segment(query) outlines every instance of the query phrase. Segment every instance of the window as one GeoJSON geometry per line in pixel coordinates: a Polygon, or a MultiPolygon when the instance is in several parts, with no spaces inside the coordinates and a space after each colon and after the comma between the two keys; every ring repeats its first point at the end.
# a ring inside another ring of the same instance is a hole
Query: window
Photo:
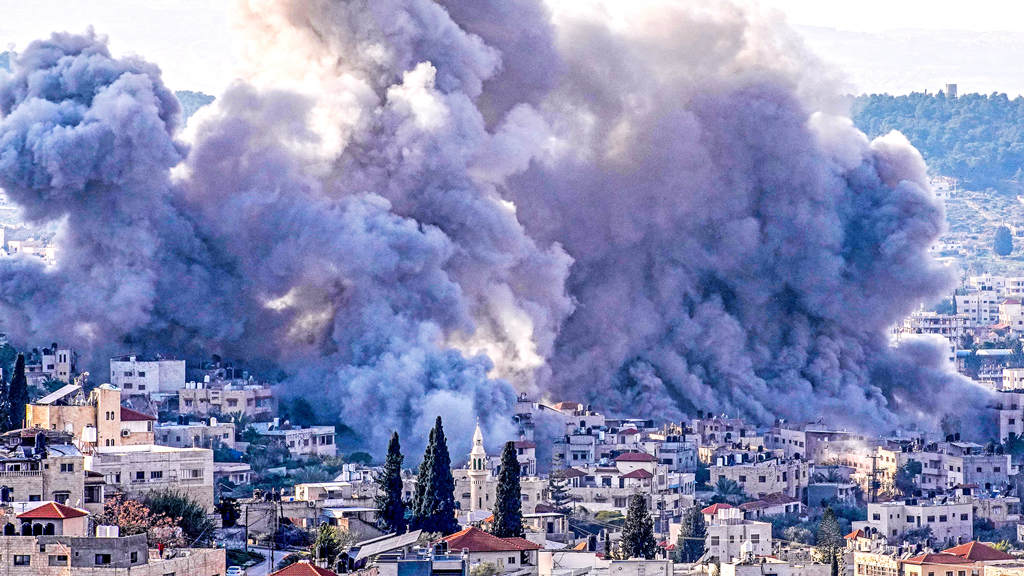
{"type": "Polygon", "coordinates": [[[68,555],[49,555],[49,566],[67,566],[68,562],[68,555]]]}
{"type": "Polygon", "coordinates": [[[70,473],[74,472],[74,463],[61,463],[60,468],[61,473],[70,473]]]}
{"type": "Polygon", "coordinates": [[[718,536],[711,536],[710,539],[710,546],[715,547],[719,546],[720,544],[720,537],[718,536]]]}
{"type": "Polygon", "coordinates": [[[145,472],[143,471],[140,471],[136,472],[136,480],[140,481],[144,481],[145,479],[145,472]]]}
{"type": "Polygon", "coordinates": [[[238,402],[237,399],[229,399],[227,402],[229,407],[236,407],[238,402]]]}
{"type": "Polygon", "coordinates": [[[765,483],[766,481],[766,476],[759,476],[759,480],[757,480],[761,483],[765,483]]]}
{"type": "Polygon", "coordinates": [[[127,389],[131,389],[133,388],[133,384],[129,382],[125,382],[124,384],[123,382],[123,388],[127,389]]]}
{"type": "Polygon", "coordinates": [[[95,554],[95,565],[109,565],[111,562],[111,554],[95,554]]]}
{"type": "Polygon", "coordinates": [[[729,543],[731,544],[735,543],[735,535],[729,535],[729,543]]]}
{"type": "Polygon", "coordinates": [[[182,476],[185,478],[190,478],[195,479],[203,477],[203,469],[187,469],[182,471],[183,472],[182,476]]]}
{"type": "Polygon", "coordinates": [[[70,491],[58,491],[53,493],[53,500],[65,506],[70,498],[70,491]]]}
{"type": "Polygon", "coordinates": [[[138,390],[142,391],[146,390],[146,386],[143,384],[139,384],[138,386],[138,390]]]}
{"type": "Polygon", "coordinates": [[[759,543],[759,539],[760,535],[758,534],[751,534],[750,537],[750,542],[754,544],[755,544],[759,543]]]}
{"type": "Polygon", "coordinates": [[[130,371],[126,371],[125,373],[124,371],[124,376],[126,377],[130,377],[134,374],[130,371]]]}
{"type": "Polygon", "coordinates": [[[14,555],[13,562],[15,566],[29,566],[31,558],[30,555],[14,555]]]}
{"type": "Polygon", "coordinates": [[[514,556],[510,556],[512,557],[508,557],[508,564],[514,564],[516,563],[515,559],[516,560],[514,556]]]}
{"type": "Polygon", "coordinates": [[[997,473],[1000,472],[1001,472],[1001,467],[996,466],[996,467],[993,468],[993,471],[997,473]]]}
{"type": "Polygon", "coordinates": [[[138,374],[139,377],[145,377],[146,375],[147,374],[143,371],[139,371],[138,374]]]}
{"type": "Polygon", "coordinates": [[[928,516],[926,521],[930,523],[935,522],[935,516],[928,516]]]}
{"type": "Polygon", "coordinates": [[[153,479],[162,479],[162,471],[151,471],[150,474],[150,478],[153,479]]]}
{"type": "Polygon", "coordinates": [[[872,519],[875,521],[880,521],[881,518],[879,513],[875,513],[872,515],[872,519]]]}
{"type": "MultiPolygon", "coordinates": [[[[939,522],[947,522],[947,516],[945,515],[940,515],[939,518],[939,522]]],[[[951,576],[951,572],[950,575],[948,576],[951,576]]]]}
{"type": "Polygon", "coordinates": [[[741,483],[745,483],[746,481],[746,476],[744,475],[740,475],[739,478],[739,482],[741,483]]]}
{"type": "Polygon", "coordinates": [[[960,518],[962,522],[963,521],[967,521],[968,519],[968,514],[961,514],[960,518]]]}
{"type": "Polygon", "coordinates": [[[976,472],[980,473],[982,472],[982,468],[981,467],[977,467],[976,472]]]}
{"type": "Polygon", "coordinates": [[[41,495],[37,494],[35,495],[30,495],[29,497],[29,501],[41,501],[41,495]]]}
{"type": "MultiPolygon", "coordinates": [[[[134,563],[133,564],[138,562],[138,552],[133,550],[130,554],[130,563],[134,563]]],[[[963,576],[962,573],[961,576],[963,576]]]]}

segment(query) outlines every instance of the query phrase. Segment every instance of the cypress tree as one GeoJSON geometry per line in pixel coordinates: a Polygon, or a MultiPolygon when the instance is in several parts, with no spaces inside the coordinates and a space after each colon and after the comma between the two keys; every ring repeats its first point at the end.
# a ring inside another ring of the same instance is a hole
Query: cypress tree
{"type": "Polygon", "coordinates": [[[423,529],[425,518],[429,516],[430,504],[427,500],[431,482],[433,454],[435,449],[435,431],[431,429],[425,451],[418,470],[417,481],[412,507],[412,518],[410,529],[423,529]]]}
{"type": "Polygon", "coordinates": [[[420,467],[414,515],[415,520],[414,527],[430,533],[437,532],[447,535],[456,532],[459,528],[455,515],[454,480],[451,470],[451,462],[440,415],[430,435],[430,440],[420,467]]]}
{"type": "Polygon", "coordinates": [[[6,432],[12,429],[11,418],[11,408],[8,383],[2,378],[0,378],[0,433],[6,432]]]}
{"type": "Polygon", "coordinates": [[[623,529],[621,548],[624,558],[637,558],[654,559],[657,545],[654,534],[653,520],[648,511],[645,499],[640,493],[632,495],[623,529]]]}
{"type": "Polygon", "coordinates": [[[10,404],[9,420],[12,428],[21,428],[26,416],[26,406],[30,401],[25,370],[25,363],[24,354],[19,353],[17,359],[13,375],[10,384],[8,392],[8,400],[10,404]]]}
{"type": "Polygon", "coordinates": [[[692,563],[696,561],[705,553],[706,525],[699,506],[694,505],[688,508],[683,515],[677,542],[677,557],[681,562],[692,563]]]}
{"type": "Polygon", "coordinates": [[[378,510],[377,517],[377,527],[386,533],[395,533],[400,534],[405,532],[407,525],[405,516],[406,508],[402,499],[403,485],[401,474],[404,457],[401,453],[399,436],[396,431],[392,436],[388,447],[388,451],[383,470],[377,478],[377,494],[375,500],[375,504],[378,510]]]}
{"type": "Polygon", "coordinates": [[[568,481],[565,477],[564,471],[559,470],[551,473],[549,477],[548,485],[551,503],[557,512],[567,514],[572,511],[571,496],[569,493],[569,485],[568,481]]]}
{"type": "Polygon", "coordinates": [[[838,570],[839,564],[842,560],[844,541],[841,528],[831,507],[826,507],[823,517],[818,529],[817,536],[817,549],[820,561],[825,564],[834,565],[838,570]]]}
{"type": "Polygon", "coordinates": [[[510,441],[505,444],[501,458],[501,467],[496,488],[496,501],[493,509],[494,521],[492,533],[496,536],[503,538],[525,536],[522,514],[522,497],[520,481],[520,470],[514,443],[510,441]]]}

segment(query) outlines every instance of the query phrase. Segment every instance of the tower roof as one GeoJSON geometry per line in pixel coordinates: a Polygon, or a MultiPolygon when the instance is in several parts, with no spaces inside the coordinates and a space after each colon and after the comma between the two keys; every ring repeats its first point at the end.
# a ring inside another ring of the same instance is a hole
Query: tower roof
{"type": "Polygon", "coordinates": [[[485,456],[485,451],[483,445],[483,435],[478,421],[473,437],[473,447],[471,452],[471,456],[485,456]]]}

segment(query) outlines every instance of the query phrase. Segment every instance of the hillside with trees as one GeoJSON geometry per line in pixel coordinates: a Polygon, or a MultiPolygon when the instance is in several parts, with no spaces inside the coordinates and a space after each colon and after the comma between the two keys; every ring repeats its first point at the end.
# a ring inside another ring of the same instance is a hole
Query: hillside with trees
{"type": "Polygon", "coordinates": [[[1024,97],[1009,99],[1006,94],[996,93],[990,95],[966,94],[956,98],[949,98],[941,91],[935,94],[914,93],[902,96],[872,94],[854,98],[851,114],[856,126],[872,138],[897,130],[903,133],[921,152],[935,175],[948,176],[959,179],[962,188],[977,190],[992,188],[1008,193],[1019,194],[1024,183],[1024,97]]]}

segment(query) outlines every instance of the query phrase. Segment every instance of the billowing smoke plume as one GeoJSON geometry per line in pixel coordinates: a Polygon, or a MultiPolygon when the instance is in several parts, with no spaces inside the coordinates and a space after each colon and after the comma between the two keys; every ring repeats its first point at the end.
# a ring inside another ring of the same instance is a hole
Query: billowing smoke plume
{"type": "Polygon", "coordinates": [[[460,450],[479,415],[494,440],[507,438],[516,389],[546,398],[582,400],[615,412],[676,419],[698,409],[746,415],[764,423],[778,416],[882,429],[906,418],[930,426],[955,396],[962,406],[982,406],[985,400],[968,382],[946,372],[932,347],[888,348],[884,329],[915,306],[942,293],[949,279],[930,261],[925,248],[943,230],[943,211],[928,189],[922,157],[897,133],[871,143],[836,113],[835,83],[786,30],[753,8],[725,2],[628,3],[428,0],[240,0],[234,8],[242,49],[238,81],[180,132],[178,105],[153,66],[133,58],[112,58],[100,37],[59,35],[26,48],[0,89],[0,185],[32,221],[61,221],[59,265],[52,270],[25,258],[0,259],[0,300],[8,331],[20,339],[58,339],[94,353],[97,362],[118,345],[195,355],[216,352],[283,369],[283,392],[311,397],[323,411],[337,411],[375,447],[395,428],[415,444],[439,413],[460,450]]]}

